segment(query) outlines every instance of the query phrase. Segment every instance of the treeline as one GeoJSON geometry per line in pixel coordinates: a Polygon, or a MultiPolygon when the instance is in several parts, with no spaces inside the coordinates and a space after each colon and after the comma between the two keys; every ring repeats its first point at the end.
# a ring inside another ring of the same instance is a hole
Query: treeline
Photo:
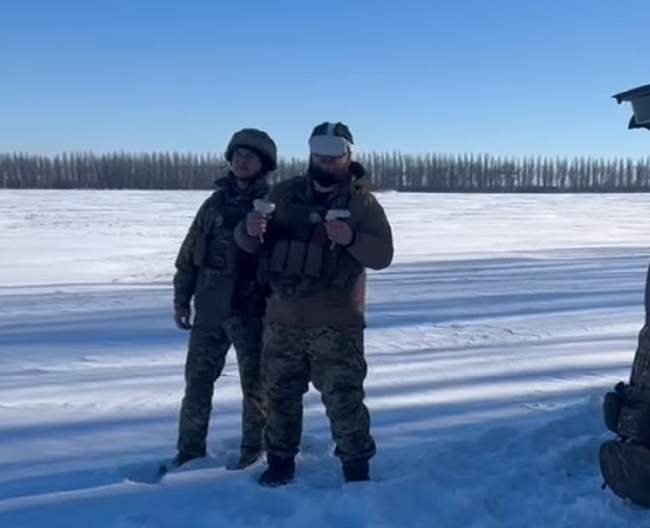
{"type": "MultiPolygon", "coordinates": [[[[373,188],[423,192],[650,192],[650,160],[575,158],[507,158],[488,155],[442,155],[436,154],[414,155],[395,152],[363,154],[359,159],[367,168],[373,188]]],[[[165,153],[135,154],[122,152],[110,154],[76,153],[50,157],[18,153],[0,154],[0,188],[95,189],[210,189],[215,179],[227,172],[227,166],[223,157],[212,155],[165,153]]],[[[278,169],[271,177],[274,182],[302,173],[306,167],[306,160],[292,159],[280,161],[278,169]]]]}

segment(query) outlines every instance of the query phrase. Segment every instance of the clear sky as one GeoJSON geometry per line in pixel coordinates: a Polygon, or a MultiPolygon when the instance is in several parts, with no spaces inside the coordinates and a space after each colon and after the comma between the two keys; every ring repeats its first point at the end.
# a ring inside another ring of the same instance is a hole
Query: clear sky
{"type": "Polygon", "coordinates": [[[342,120],[350,126],[359,150],[517,155],[579,155],[644,157],[650,155],[650,131],[628,131],[629,106],[616,104],[611,94],[650,82],[650,3],[646,0],[497,0],[287,1],[43,0],[0,0],[0,152],[18,151],[51,154],[67,151],[145,151],[222,152],[232,131],[252,125],[269,131],[285,157],[306,155],[308,134],[314,125],[325,120],[342,120]]]}

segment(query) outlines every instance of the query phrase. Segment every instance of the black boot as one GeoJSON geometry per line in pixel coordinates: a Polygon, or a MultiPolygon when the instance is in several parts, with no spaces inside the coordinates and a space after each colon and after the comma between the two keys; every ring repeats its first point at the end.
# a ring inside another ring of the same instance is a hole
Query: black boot
{"type": "Polygon", "coordinates": [[[295,462],[293,457],[289,458],[280,457],[270,454],[267,455],[268,464],[268,468],[263,472],[259,478],[259,482],[262,486],[269,487],[275,487],[285,485],[292,481],[295,475],[295,462]]]}
{"type": "Polygon", "coordinates": [[[200,455],[185,453],[179,451],[172,461],[170,466],[177,468],[192,460],[199,458],[205,457],[207,455],[204,453],[200,455]]]}
{"type": "Polygon", "coordinates": [[[257,449],[245,448],[241,450],[239,460],[235,463],[227,465],[225,469],[232,470],[242,470],[250,466],[256,462],[262,455],[262,449],[257,449]]]}
{"type": "Polygon", "coordinates": [[[370,480],[369,471],[369,464],[367,460],[358,460],[360,461],[347,462],[342,465],[345,482],[361,482],[370,480]]]}
{"type": "Polygon", "coordinates": [[[158,469],[158,475],[161,477],[169,472],[177,469],[188,462],[195,459],[205,457],[206,455],[205,453],[201,455],[192,454],[181,452],[179,451],[175,457],[171,461],[161,464],[158,469]]]}

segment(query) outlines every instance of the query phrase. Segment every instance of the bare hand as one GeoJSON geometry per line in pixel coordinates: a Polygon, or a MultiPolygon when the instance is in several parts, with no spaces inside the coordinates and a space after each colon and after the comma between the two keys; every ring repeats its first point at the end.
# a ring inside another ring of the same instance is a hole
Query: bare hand
{"type": "Polygon", "coordinates": [[[175,308],[175,315],[174,317],[177,328],[184,330],[189,330],[192,328],[191,321],[191,311],[190,307],[175,308]]]}
{"type": "Polygon", "coordinates": [[[352,230],[348,224],[340,220],[333,220],[325,223],[325,226],[329,240],[334,244],[338,244],[342,246],[347,246],[353,241],[353,234],[352,230]]]}
{"type": "Polygon", "coordinates": [[[266,217],[261,214],[257,212],[252,212],[247,215],[246,222],[246,230],[248,235],[252,237],[261,239],[266,232],[267,228],[268,221],[266,217]]]}

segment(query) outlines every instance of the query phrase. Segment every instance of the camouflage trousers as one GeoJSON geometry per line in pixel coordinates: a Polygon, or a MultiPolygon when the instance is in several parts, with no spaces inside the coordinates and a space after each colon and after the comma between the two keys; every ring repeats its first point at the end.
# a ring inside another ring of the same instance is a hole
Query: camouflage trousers
{"type": "Polygon", "coordinates": [[[650,395],[650,325],[646,324],[639,333],[638,339],[638,343],[633,363],[630,383],[639,390],[647,391],[650,395]]]}
{"type": "Polygon", "coordinates": [[[638,344],[630,378],[630,385],[626,385],[625,403],[620,409],[617,432],[621,435],[646,445],[650,445],[650,400],[650,327],[645,325],[638,336],[638,344]]]}
{"type": "Polygon", "coordinates": [[[648,274],[645,281],[645,325],[650,327],[650,266],[648,266],[648,274]]]}
{"type": "Polygon", "coordinates": [[[647,445],[650,445],[650,426],[647,422],[650,415],[650,269],[649,267],[645,290],[645,324],[639,333],[637,346],[630,376],[630,384],[634,396],[631,403],[623,406],[620,413],[618,428],[619,434],[636,440],[640,440],[647,445]]]}
{"type": "Polygon", "coordinates": [[[363,348],[363,328],[359,326],[306,328],[298,328],[276,323],[267,323],[264,331],[262,359],[262,380],[268,407],[268,420],[265,432],[265,440],[268,453],[281,457],[292,457],[297,454],[302,431],[303,409],[302,399],[310,381],[320,393],[330,422],[332,435],[336,443],[336,454],[344,463],[372,458],[376,450],[374,441],[370,434],[370,420],[367,408],[363,402],[365,396],[363,384],[367,371],[363,348]]]}
{"type": "Polygon", "coordinates": [[[262,396],[260,374],[262,323],[260,319],[252,318],[233,317],[224,322],[219,330],[208,331],[196,326],[191,331],[185,370],[186,387],[180,414],[179,426],[178,451],[192,455],[201,456],[206,453],[206,443],[215,381],[218,379],[224,367],[227,353],[232,343],[236,352],[241,385],[243,396],[241,449],[260,450],[262,446],[262,433],[265,423],[265,412],[262,396]]]}

